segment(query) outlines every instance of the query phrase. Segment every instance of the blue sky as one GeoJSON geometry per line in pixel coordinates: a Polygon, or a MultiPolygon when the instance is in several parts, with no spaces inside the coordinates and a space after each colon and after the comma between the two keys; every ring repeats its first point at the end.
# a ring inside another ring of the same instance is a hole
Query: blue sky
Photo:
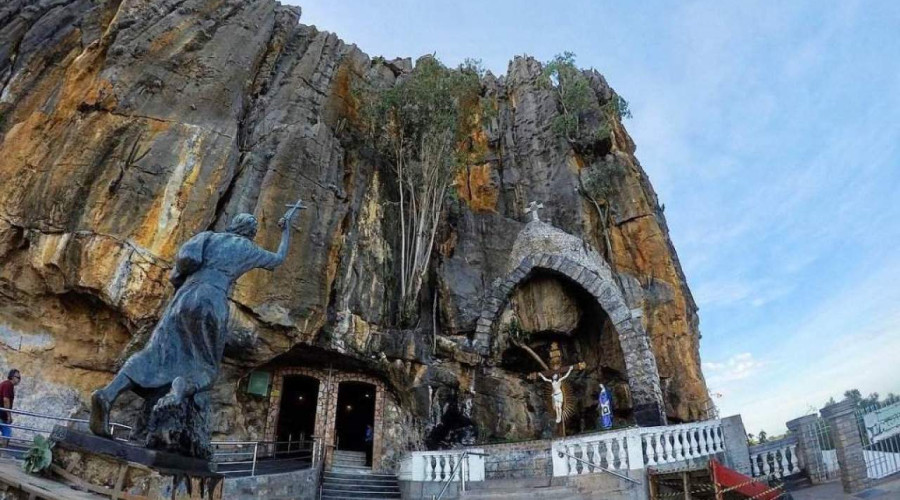
{"type": "Polygon", "coordinates": [[[371,55],[415,56],[433,52],[450,65],[472,56],[500,75],[515,54],[528,54],[544,61],[565,50],[576,52],[578,65],[597,68],[630,104],[634,117],[625,124],[638,145],[637,155],[665,204],[671,235],[700,308],[704,370],[723,415],[742,413],[748,431],[784,432],[783,422],[808,412],[852,386],[868,392],[900,392],[900,78],[900,1],[692,2],[567,1],[493,2],[305,0],[301,22],[334,32],[371,55]]]}

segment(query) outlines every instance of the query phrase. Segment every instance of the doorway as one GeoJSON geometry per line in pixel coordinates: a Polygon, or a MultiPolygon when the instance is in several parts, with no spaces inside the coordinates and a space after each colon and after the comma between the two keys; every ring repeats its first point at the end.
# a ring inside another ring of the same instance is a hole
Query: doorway
{"type": "Polygon", "coordinates": [[[314,436],[319,389],[319,379],[302,375],[289,375],[284,377],[276,435],[276,449],[280,455],[283,452],[292,452],[304,447],[308,447],[308,442],[301,445],[301,441],[309,441],[314,436]]]}
{"type": "Polygon", "coordinates": [[[336,440],[336,446],[338,450],[365,452],[367,465],[371,465],[372,449],[373,444],[376,391],[376,386],[365,382],[347,381],[339,384],[338,391],[335,428],[336,440]]]}

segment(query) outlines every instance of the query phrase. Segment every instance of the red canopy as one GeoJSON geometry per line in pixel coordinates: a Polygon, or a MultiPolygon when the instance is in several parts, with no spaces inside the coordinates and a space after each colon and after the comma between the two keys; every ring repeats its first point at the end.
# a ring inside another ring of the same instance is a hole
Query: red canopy
{"type": "Polygon", "coordinates": [[[716,486],[717,498],[721,498],[721,493],[730,492],[736,492],[746,496],[755,500],[776,500],[784,493],[781,487],[770,487],[764,480],[754,479],[724,466],[714,459],[709,459],[710,474],[713,482],[716,486]]]}

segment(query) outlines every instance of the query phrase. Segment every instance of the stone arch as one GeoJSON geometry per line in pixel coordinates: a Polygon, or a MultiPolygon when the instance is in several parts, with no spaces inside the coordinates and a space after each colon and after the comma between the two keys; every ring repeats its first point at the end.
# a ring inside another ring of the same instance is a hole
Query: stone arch
{"type": "MultiPolygon", "coordinates": [[[[605,266],[592,269],[577,260],[562,255],[547,253],[535,253],[522,259],[515,268],[493,286],[476,325],[474,346],[483,355],[491,355],[495,324],[515,289],[540,270],[555,272],[568,278],[588,292],[608,315],[616,332],[623,352],[627,379],[634,401],[634,416],[639,425],[665,425],[664,408],[657,364],[646,332],[641,321],[642,313],[640,309],[630,310],[622,293],[602,259],[598,264],[605,266]]],[[[594,259],[591,263],[597,266],[598,262],[594,259]]]]}

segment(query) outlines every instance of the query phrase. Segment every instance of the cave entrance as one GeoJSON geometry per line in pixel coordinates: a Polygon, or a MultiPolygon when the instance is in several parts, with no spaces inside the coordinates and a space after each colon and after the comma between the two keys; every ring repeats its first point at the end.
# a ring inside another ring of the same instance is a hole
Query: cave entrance
{"type": "MultiPolygon", "coordinates": [[[[566,276],[550,270],[536,270],[516,287],[501,317],[501,329],[509,335],[508,347],[503,351],[502,362],[505,368],[518,372],[531,381],[532,391],[535,396],[532,405],[538,419],[548,422],[543,428],[544,433],[554,426],[555,414],[552,408],[549,384],[537,378],[536,373],[561,367],[560,376],[565,375],[565,367],[584,363],[583,367],[575,368],[563,385],[565,431],[567,435],[601,430],[598,397],[602,383],[613,397],[614,418],[621,424],[632,418],[631,401],[627,389],[624,360],[617,333],[608,316],[596,299],[579,284],[566,276]]],[[[533,437],[550,437],[548,434],[533,437]]]]}
{"type": "Polygon", "coordinates": [[[319,389],[320,381],[314,377],[303,375],[289,375],[284,377],[283,381],[276,435],[276,449],[280,452],[298,449],[299,442],[310,440],[315,434],[319,389]]]}
{"type": "Polygon", "coordinates": [[[366,464],[371,465],[372,448],[374,437],[374,427],[376,386],[368,383],[355,381],[340,382],[338,389],[337,412],[335,423],[336,449],[349,451],[366,452],[366,464]]]}
{"type": "Polygon", "coordinates": [[[372,375],[350,370],[341,370],[334,367],[297,366],[298,363],[311,364],[309,359],[285,358],[277,360],[283,364],[274,364],[269,368],[274,371],[266,420],[265,441],[280,441],[296,432],[302,432],[308,438],[316,439],[329,450],[345,450],[341,457],[330,451],[325,454],[325,466],[329,469],[343,458],[350,458],[361,461],[360,453],[365,451],[366,461],[375,470],[383,470],[385,450],[383,443],[384,407],[387,396],[384,381],[372,375]],[[366,439],[367,425],[372,427],[371,440],[366,439]],[[309,432],[311,420],[313,432],[309,432]]]}

